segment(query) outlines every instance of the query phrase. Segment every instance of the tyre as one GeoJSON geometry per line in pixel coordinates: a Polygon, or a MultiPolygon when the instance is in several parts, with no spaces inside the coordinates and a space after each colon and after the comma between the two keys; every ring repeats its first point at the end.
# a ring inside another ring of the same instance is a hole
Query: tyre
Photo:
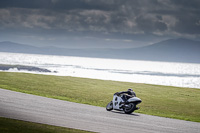
{"type": "Polygon", "coordinates": [[[127,105],[124,109],[124,112],[127,114],[131,114],[133,111],[134,113],[134,111],[136,108],[136,104],[134,103],[129,103],[128,106],[127,105]]]}
{"type": "Polygon", "coordinates": [[[111,100],[111,102],[107,104],[106,109],[108,111],[109,111],[113,110],[113,102],[111,100]]]}

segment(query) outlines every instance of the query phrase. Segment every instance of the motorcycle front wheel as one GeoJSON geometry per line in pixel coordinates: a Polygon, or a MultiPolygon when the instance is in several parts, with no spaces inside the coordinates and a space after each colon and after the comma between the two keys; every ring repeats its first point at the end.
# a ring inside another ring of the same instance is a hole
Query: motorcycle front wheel
{"type": "Polygon", "coordinates": [[[131,114],[133,111],[134,113],[134,111],[136,108],[136,104],[134,103],[129,103],[128,106],[127,105],[124,109],[124,112],[127,114],[131,114]]]}
{"type": "Polygon", "coordinates": [[[111,102],[107,104],[106,109],[108,111],[109,111],[113,110],[113,102],[111,100],[111,102]]]}

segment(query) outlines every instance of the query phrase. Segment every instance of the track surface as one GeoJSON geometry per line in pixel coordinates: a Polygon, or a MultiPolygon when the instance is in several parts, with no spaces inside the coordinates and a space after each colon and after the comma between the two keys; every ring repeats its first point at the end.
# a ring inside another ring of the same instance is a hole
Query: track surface
{"type": "Polygon", "coordinates": [[[23,93],[0,89],[0,116],[10,118],[34,122],[47,124],[78,129],[97,132],[117,133],[118,132],[129,133],[127,132],[152,133],[160,132],[167,133],[190,133],[200,133],[200,123],[178,120],[147,115],[135,113],[128,115],[120,112],[114,111],[108,112],[105,108],[75,103],[59,100],[37,96],[23,93]]]}

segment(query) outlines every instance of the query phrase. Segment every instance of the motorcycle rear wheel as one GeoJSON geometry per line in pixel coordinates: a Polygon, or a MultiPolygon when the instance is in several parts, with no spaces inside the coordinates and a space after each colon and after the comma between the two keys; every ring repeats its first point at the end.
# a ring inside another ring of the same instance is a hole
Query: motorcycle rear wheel
{"type": "Polygon", "coordinates": [[[127,105],[129,106],[124,108],[124,112],[127,114],[131,114],[133,111],[134,113],[134,111],[136,108],[136,104],[134,103],[130,103],[127,105]]]}
{"type": "Polygon", "coordinates": [[[107,104],[106,109],[108,111],[109,111],[113,110],[113,102],[111,100],[111,102],[107,104]]]}

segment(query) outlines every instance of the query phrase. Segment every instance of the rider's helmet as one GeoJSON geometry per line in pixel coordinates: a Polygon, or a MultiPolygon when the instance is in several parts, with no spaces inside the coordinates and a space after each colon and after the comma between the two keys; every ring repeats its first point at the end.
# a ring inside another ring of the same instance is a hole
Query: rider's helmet
{"type": "Polygon", "coordinates": [[[133,91],[130,87],[128,90],[129,91],[133,91]]]}

